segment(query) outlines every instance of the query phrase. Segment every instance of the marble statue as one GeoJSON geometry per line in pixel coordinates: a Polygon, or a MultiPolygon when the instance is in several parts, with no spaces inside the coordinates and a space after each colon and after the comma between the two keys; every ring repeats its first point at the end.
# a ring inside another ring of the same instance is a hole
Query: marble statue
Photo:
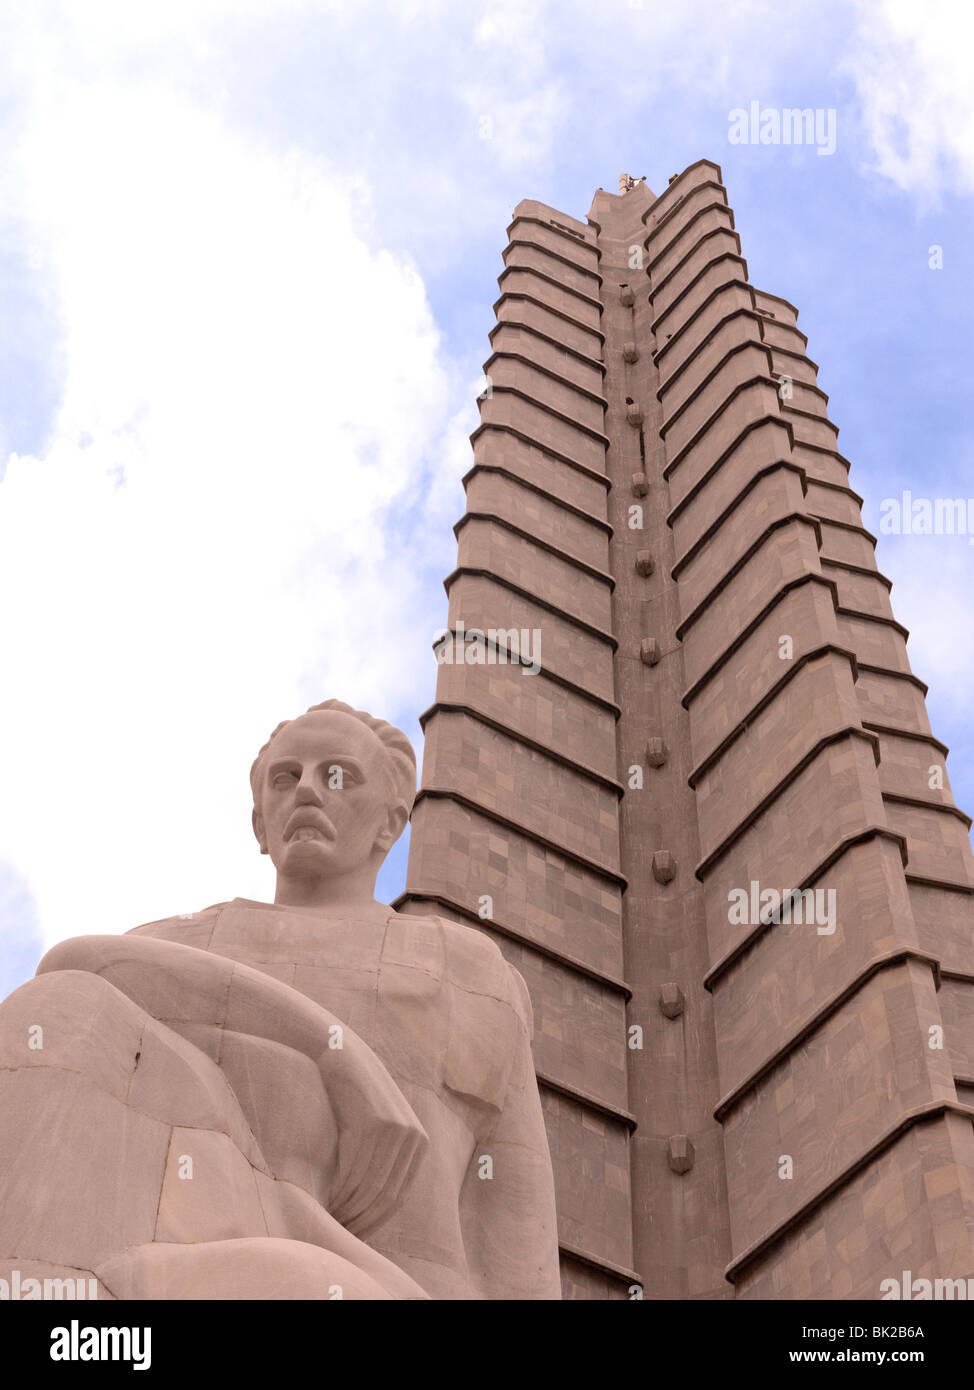
{"type": "Polygon", "coordinates": [[[84,936],[61,942],[45,955],[35,976],[0,1005],[0,1277],[94,1279],[99,1297],[151,1299],[555,1299],[560,1296],[552,1173],[531,1053],[531,1009],[524,982],[486,935],[443,918],[398,913],[374,899],[377,869],[406,824],[415,792],[415,758],[407,738],[389,724],[332,699],[277,727],[252,766],[253,831],[278,872],[274,904],[239,899],[141,926],[124,935],[84,936]]]}

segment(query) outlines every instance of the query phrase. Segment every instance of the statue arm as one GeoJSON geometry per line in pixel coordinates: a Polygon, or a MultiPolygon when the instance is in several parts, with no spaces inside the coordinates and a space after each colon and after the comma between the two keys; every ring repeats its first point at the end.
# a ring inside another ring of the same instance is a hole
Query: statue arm
{"type": "Polygon", "coordinates": [[[428,1142],[421,1124],[380,1061],[354,1032],[341,1024],[342,1047],[331,1048],[335,1017],[292,988],[242,963],[167,938],[165,921],[128,935],[64,940],[45,955],[35,976],[0,1006],[0,1116],[9,1148],[0,1198],[0,1275],[28,1256],[33,1265],[96,1279],[118,1297],[331,1297],[335,1285],[349,1298],[424,1298],[421,1287],[358,1237],[397,1205],[428,1142]],[[42,1042],[31,1048],[32,1027],[42,1042]]]}
{"type": "Polygon", "coordinates": [[[527,989],[519,973],[508,965],[511,1003],[514,1017],[513,1061],[502,1111],[479,1142],[462,1194],[464,1237],[471,1282],[484,1299],[517,1300],[544,1300],[561,1298],[554,1186],[550,1156],[531,1048],[532,1012],[527,989]]]}

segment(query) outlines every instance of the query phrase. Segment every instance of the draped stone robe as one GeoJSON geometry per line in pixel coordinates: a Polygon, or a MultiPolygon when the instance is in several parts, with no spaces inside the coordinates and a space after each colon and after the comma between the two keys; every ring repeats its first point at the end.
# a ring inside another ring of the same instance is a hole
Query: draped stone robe
{"type": "Polygon", "coordinates": [[[0,1264],[30,1272],[93,1273],[108,1297],[558,1298],[559,1286],[551,1167],[530,1051],[531,1010],[523,980],[484,935],[442,919],[390,913],[386,921],[349,920],[238,899],[189,916],[150,923],[122,937],[84,937],[61,943],[45,956],[36,976],[0,1006],[0,1161],[8,1178],[0,1195],[0,1264]],[[29,1029],[43,1026],[43,1048],[27,1047],[29,1029]]]}

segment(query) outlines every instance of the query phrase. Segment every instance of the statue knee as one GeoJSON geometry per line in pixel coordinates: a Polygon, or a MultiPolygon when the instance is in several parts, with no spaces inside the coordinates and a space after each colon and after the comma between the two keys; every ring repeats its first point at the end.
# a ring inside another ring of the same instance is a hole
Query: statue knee
{"type": "Polygon", "coordinates": [[[59,1068],[84,1074],[101,1087],[122,1099],[134,1073],[146,1014],[114,986],[87,971],[68,970],[35,976],[0,1003],[0,1069],[11,1071],[33,1067],[59,1068]]]}

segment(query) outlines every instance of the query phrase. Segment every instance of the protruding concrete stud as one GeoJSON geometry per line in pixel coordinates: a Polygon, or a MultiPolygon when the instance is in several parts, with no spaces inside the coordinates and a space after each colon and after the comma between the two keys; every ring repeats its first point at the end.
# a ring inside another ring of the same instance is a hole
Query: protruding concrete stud
{"type": "Polygon", "coordinates": [[[654,853],[652,863],[654,878],[661,884],[666,884],[673,880],[676,874],[676,864],[671,853],[666,850],[661,850],[654,853]]]}
{"type": "Polygon", "coordinates": [[[674,1019],[678,1017],[685,1011],[685,997],[679,985],[673,982],[661,984],[659,998],[659,1006],[661,1011],[667,1018],[674,1019]]]}
{"type": "Polygon", "coordinates": [[[639,359],[639,352],[635,342],[625,342],[623,346],[623,358],[628,363],[636,363],[639,359]]]}
{"type": "Polygon", "coordinates": [[[693,1144],[687,1135],[673,1135],[668,1142],[668,1151],[669,1165],[672,1171],[679,1174],[687,1173],[693,1166],[695,1159],[695,1153],[693,1144]]]}
{"type": "Polygon", "coordinates": [[[647,577],[653,574],[655,567],[651,552],[647,550],[640,549],[636,554],[635,566],[638,573],[643,576],[647,577]]]}
{"type": "Polygon", "coordinates": [[[665,764],[668,754],[668,750],[664,740],[660,737],[652,737],[647,740],[646,759],[649,766],[659,768],[665,764]]]}
{"type": "Polygon", "coordinates": [[[643,421],[643,415],[641,409],[633,402],[627,402],[627,420],[631,426],[636,427],[640,426],[643,421]]]}
{"type": "Polygon", "coordinates": [[[624,307],[633,307],[635,300],[635,294],[632,288],[628,286],[621,286],[620,301],[624,307]]]}
{"type": "Polygon", "coordinates": [[[658,663],[661,657],[661,651],[658,639],[650,637],[642,639],[640,643],[640,658],[643,663],[652,666],[658,663]]]}
{"type": "Polygon", "coordinates": [[[640,497],[648,494],[649,486],[646,472],[640,471],[632,474],[632,490],[635,495],[640,497]]]}

